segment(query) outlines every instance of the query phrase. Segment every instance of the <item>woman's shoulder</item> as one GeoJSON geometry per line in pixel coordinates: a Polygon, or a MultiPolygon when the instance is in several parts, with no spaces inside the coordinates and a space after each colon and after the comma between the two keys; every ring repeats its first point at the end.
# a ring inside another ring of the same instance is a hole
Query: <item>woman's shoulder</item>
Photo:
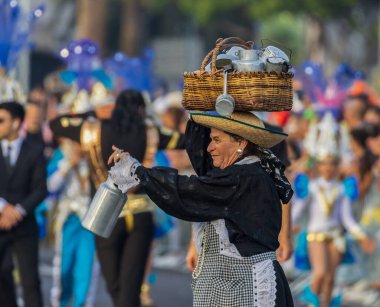
{"type": "Polygon", "coordinates": [[[202,176],[198,177],[207,180],[227,181],[236,182],[236,181],[247,180],[261,182],[266,184],[268,183],[267,179],[270,179],[270,177],[261,166],[259,161],[254,163],[242,165],[232,165],[224,169],[213,168],[213,169],[207,172],[206,176],[202,176]]]}
{"type": "Polygon", "coordinates": [[[256,162],[247,164],[236,164],[232,165],[230,169],[231,173],[235,173],[244,176],[257,176],[259,177],[264,176],[268,176],[267,172],[266,172],[262,166],[261,167],[260,160],[256,162]]]}

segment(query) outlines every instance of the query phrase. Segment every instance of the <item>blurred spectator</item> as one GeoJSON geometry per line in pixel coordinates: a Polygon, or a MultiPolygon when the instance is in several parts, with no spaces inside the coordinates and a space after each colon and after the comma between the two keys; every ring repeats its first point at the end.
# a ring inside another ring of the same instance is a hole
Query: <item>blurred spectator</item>
{"type": "Polygon", "coordinates": [[[0,306],[17,306],[16,297],[9,257],[10,252],[15,256],[20,274],[23,291],[24,303],[26,307],[43,307],[38,268],[38,229],[34,213],[35,208],[46,197],[46,165],[42,145],[21,137],[21,128],[25,113],[23,107],[15,102],[0,103],[0,138],[1,142],[0,167],[0,266],[0,306]]]}
{"type": "Polygon", "coordinates": [[[343,119],[349,130],[359,127],[362,123],[366,112],[369,106],[369,100],[367,95],[362,94],[357,96],[351,96],[347,97],[344,103],[343,108],[343,119]]]}
{"type": "Polygon", "coordinates": [[[372,124],[380,126],[380,107],[376,106],[370,106],[367,110],[364,116],[364,121],[368,123],[372,123],[372,124]]]}
{"type": "Polygon", "coordinates": [[[350,166],[349,172],[345,174],[346,176],[353,175],[357,178],[359,185],[359,195],[361,198],[364,197],[372,181],[372,168],[376,160],[375,157],[367,147],[366,142],[369,135],[364,127],[359,127],[361,128],[356,128],[351,131],[350,145],[353,153],[353,160],[350,166]]]}
{"type": "Polygon", "coordinates": [[[153,108],[155,113],[158,117],[162,125],[167,128],[176,131],[180,131],[184,134],[187,120],[186,117],[186,112],[181,103],[182,101],[182,92],[171,92],[157,99],[153,103],[153,108]]]}
{"type": "Polygon", "coordinates": [[[49,169],[53,173],[49,174],[48,183],[48,189],[50,194],[56,196],[57,200],[54,217],[54,230],[55,246],[53,264],[53,286],[51,292],[51,302],[53,307],[63,306],[67,306],[72,299],[72,306],[92,306],[94,299],[92,289],[96,287],[97,273],[94,268],[95,262],[95,238],[93,234],[81,226],[81,222],[88,208],[90,201],[90,190],[89,171],[88,166],[79,144],[68,139],[62,139],[59,148],[55,151],[54,155],[49,163],[49,169]]]}
{"type": "Polygon", "coordinates": [[[361,278],[365,280],[365,282],[369,281],[374,288],[380,290],[380,256],[379,258],[380,250],[380,207],[380,167],[379,163],[380,147],[380,125],[367,124],[362,128],[367,132],[367,137],[363,140],[373,152],[377,157],[371,161],[373,161],[371,169],[367,171],[371,173],[371,180],[368,185],[368,188],[363,196],[363,202],[361,220],[360,220],[362,228],[372,237],[376,239],[376,253],[369,255],[358,255],[357,260],[357,266],[362,273],[361,278]],[[377,166],[376,163],[376,158],[377,160],[377,166]]]}
{"type": "MultiPolygon", "coordinates": [[[[161,124],[164,130],[167,129],[184,133],[187,121],[187,113],[183,108],[181,103],[182,99],[182,92],[171,92],[157,99],[153,103],[153,109],[161,124]]],[[[163,268],[173,267],[177,267],[183,263],[184,256],[183,254],[184,246],[181,246],[181,239],[187,228],[187,233],[191,232],[189,223],[180,220],[170,216],[173,226],[168,235],[168,245],[163,256],[154,258],[154,262],[155,266],[163,268]]],[[[178,169],[181,174],[188,174],[193,173],[191,163],[185,150],[159,150],[156,155],[156,165],[161,166],[168,166],[178,169]]]]}
{"type": "Polygon", "coordinates": [[[44,121],[45,116],[44,115],[44,108],[41,102],[34,100],[28,99],[26,107],[25,121],[24,124],[28,139],[32,141],[39,142],[44,144],[43,134],[42,132],[44,121]]]}
{"type": "Polygon", "coordinates": [[[379,164],[380,152],[380,127],[377,125],[368,125],[367,127],[368,135],[367,144],[372,153],[377,156],[377,164],[379,164]]]}

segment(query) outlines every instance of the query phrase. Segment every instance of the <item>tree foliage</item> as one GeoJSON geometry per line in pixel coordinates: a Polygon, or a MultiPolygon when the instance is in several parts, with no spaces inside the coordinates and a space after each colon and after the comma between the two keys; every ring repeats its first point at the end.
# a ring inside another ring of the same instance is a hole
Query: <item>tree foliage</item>
{"type": "MultiPolygon", "coordinates": [[[[267,19],[280,12],[287,11],[297,14],[304,14],[323,19],[345,16],[359,0],[294,0],[290,1],[276,0],[265,1],[259,0],[194,0],[190,1],[186,0],[175,0],[176,4],[185,12],[195,18],[197,22],[203,25],[211,22],[222,13],[227,19],[229,13],[243,7],[244,16],[241,18],[249,18],[254,20],[261,19],[267,19]]],[[[151,0],[154,2],[164,2],[169,0],[151,0]]]]}

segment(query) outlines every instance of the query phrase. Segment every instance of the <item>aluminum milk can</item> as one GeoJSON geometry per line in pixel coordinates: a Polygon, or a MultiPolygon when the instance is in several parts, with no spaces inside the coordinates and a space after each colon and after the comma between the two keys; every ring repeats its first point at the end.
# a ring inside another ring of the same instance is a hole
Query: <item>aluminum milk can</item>
{"type": "Polygon", "coordinates": [[[88,210],[82,221],[82,226],[92,232],[104,238],[108,238],[115,226],[119,215],[127,201],[127,194],[123,194],[114,183],[112,179],[109,176],[106,181],[101,184],[92,200],[88,210]]]}

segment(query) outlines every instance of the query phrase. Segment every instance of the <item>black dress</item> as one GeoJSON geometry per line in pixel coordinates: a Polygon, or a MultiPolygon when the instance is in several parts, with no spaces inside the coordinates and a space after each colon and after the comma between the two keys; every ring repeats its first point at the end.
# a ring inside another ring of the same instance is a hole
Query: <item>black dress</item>
{"type": "Polygon", "coordinates": [[[209,130],[190,121],[186,133],[188,154],[198,176],[180,176],[175,169],[159,167],[147,168],[141,166],[137,168],[136,174],[149,197],[161,208],[169,214],[181,219],[203,224],[203,241],[202,248],[193,282],[194,306],[293,306],[292,296],[285,276],[280,265],[275,259],[275,252],[279,245],[278,238],[281,226],[281,202],[274,183],[258,162],[235,164],[221,170],[212,167],[211,159],[206,150],[209,143],[209,130]]]}

